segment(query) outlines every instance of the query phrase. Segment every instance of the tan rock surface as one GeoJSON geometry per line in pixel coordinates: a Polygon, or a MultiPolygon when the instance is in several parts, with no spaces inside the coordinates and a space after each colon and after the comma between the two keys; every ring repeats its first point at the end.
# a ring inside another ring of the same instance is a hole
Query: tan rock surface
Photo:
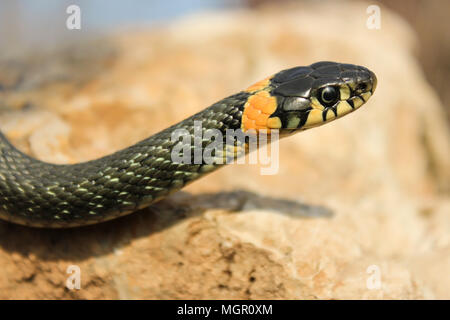
{"type": "Polygon", "coordinates": [[[65,163],[92,159],[127,146],[281,69],[322,60],[333,60],[364,65],[375,71],[379,81],[375,95],[365,108],[334,123],[287,138],[280,142],[280,162],[278,175],[263,176],[256,165],[233,165],[216,172],[152,207],[123,218],[96,226],[67,230],[29,229],[0,221],[0,298],[48,298],[241,299],[450,298],[450,201],[448,195],[450,176],[449,131],[436,95],[426,82],[413,54],[415,39],[407,25],[383,8],[382,30],[367,30],[365,4],[328,3],[281,9],[269,8],[259,12],[243,11],[197,15],[160,29],[119,34],[55,55],[21,59],[23,65],[0,64],[2,82],[0,127],[17,147],[43,160],[65,163]],[[79,265],[82,274],[80,291],[65,288],[68,265],[79,265]],[[374,270],[380,271],[381,288],[369,289],[374,270]]]}

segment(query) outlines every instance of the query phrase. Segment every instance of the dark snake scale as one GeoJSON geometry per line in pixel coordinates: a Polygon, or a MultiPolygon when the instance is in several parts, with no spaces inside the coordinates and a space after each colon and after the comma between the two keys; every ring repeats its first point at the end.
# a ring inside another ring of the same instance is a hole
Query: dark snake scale
{"type": "MultiPolygon", "coordinates": [[[[149,205],[223,165],[218,163],[181,163],[172,161],[172,150],[181,140],[172,140],[172,133],[177,129],[185,129],[194,142],[194,121],[200,121],[203,135],[208,129],[218,129],[224,136],[224,148],[231,143],[225,140],[226,129],[240,130],[251,134],[265,129],[269,131],[278,129],[281,136],[321,125],[356,110],[369,99],[375,90],[377,81],[374,73],[364,67],[332,62],[319,62],[309,66],[287,69],[257,83],[243,91],[223,99],[189,118],[127,148],[98,159],[77,164],[63,165],[46,163],[35,159],[17,150],[0,132],[0,218],[15,223],[36,227],[64,228],[93,224],[113,219],[149,205]]],[[[208,144],[203,140],[202,149],[208,144]]]]}

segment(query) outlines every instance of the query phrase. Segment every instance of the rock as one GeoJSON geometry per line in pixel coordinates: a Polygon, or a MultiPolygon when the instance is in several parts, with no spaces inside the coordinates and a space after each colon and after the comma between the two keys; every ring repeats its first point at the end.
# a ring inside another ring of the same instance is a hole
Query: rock
{"type": "Polygon", "coordinates": [[[176,22],[166,28],[139,32],[121,33],[95,41],[95,51],[89,43],[81,43],[77,50],[84,52],[83,59],[70,59],[71,50],[23,64],[0,93],[3,108],[0,126],[15,145],[42,160],[67,163],[89,160],[125,147],[198,111],[212,103],[284,68],[327,59],[365,65],[378,75],[378,88],[373,98],[360,111],[323,127],[301,133],[280,141],[279,174],[263,177],[258,165],[235,165],[219,170],[155,205],[120,219],[94,226],[65,230],[30,229],[0,221],[0,298],[150,299],[381,299],[450,298],[450,281],[445,277],[450,267],[449,131],[435,92],[426,82],[413,54],[416,39],[407,24],[383,8],[382,30],[366,29],[366,4],[342,2],[322,4],[310,3],[300,6],[196,15],[176,22]],[[81,290],[66,289],[67,267],[77,264],[81,271],[81,290]],[[30,70],[37,72],[32,81],[19,82],[13,79],[28,79],[30,70]],[[51,65],[57,66],[54,72],[48,71],[51,65]]]}

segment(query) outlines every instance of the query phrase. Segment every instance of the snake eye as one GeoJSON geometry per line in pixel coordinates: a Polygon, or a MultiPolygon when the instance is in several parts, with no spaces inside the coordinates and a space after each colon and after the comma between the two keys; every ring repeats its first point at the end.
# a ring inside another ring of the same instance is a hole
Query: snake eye
{"type": "Polygon", "coordinates": [[[322,104],[326,106],[330,106],[335,104],[339,98],[339,90],[335,87],[331,86],[327,86],[327,87],[322,88],[319,93],[319,100],[322,104]]]}

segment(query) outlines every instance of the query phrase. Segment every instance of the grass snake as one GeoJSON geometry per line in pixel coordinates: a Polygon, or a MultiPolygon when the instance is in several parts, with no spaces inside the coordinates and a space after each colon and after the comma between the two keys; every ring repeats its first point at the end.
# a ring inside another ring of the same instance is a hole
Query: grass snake
{"type": "MultiPolygon", "coordinates": [[[[220,163],[180,163],[171,157],[173,149],[182,142],[171,138],[176,129],[183,129],[186,134],[194,137],[194,121],[201,121],[202,135],[209,129],[217,129],[226,137],[226,131],[231,129],[250,134],[277,129],[281,136],[319,126],[356,110],[370,98],[376,88],[377,80],[375,74],[363,66],[324,61],[308,66],[296,67],[281,71],[251,86],[245,90],[220,100],[202,111],[129,147],[98,159],[76,164],[51,164],[33,158],[16,149],[0,132],[0,218],[14,223],[35,227],[65,228],[93,224],[119,217],[149,205],[180,189],[189,183],[224,165],[220,163]]],[[[223,147],[236,146],[236,141],[223,141],[223,147]]],[[[208,144],[203,140],[200,148],[208,144]]]]}

